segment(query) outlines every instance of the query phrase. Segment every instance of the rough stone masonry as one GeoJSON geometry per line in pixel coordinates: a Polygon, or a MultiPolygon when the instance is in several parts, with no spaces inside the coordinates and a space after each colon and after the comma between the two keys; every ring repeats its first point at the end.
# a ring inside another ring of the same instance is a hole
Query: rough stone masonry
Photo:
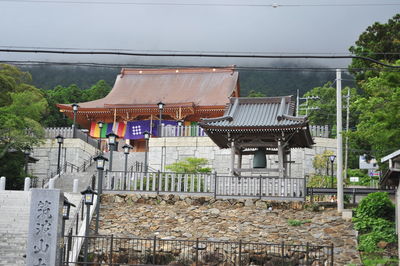
{"type": "Polygon", "coordinates": [[[334,257],[335,265],[361,265],[360,257],[356,248],[357,244],[357,233],[353,228],[351,222],[343,220],[335,209],[328,209],[316,212],[305,210],[303,202],[276,202],[252,199],[243,199],[217,200],[211,197],[202,197],[167,195],[141,195],[137,194],[125,195],[117,195],[103,195],[100,222],[99,234],[129,237],[157,237],[163,239],[194,239],[218,241],[240,241],[276,243],[300,244],[327,245],[334,244],[334,257]],[[305,222],[297,227],[289,225],[290,220],[297,220],[305,222]]]}

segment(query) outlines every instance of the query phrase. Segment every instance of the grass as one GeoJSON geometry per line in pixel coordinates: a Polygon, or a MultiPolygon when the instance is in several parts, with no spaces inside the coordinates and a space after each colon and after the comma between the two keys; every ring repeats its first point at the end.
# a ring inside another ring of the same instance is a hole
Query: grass
{"type": "Polygon", "coordinates": [[[303,220],[290,219],[287,221],[290,226],[299,226],[306,223],[311,223],[311,219],[310,221],[309,219],[303,220]]]}

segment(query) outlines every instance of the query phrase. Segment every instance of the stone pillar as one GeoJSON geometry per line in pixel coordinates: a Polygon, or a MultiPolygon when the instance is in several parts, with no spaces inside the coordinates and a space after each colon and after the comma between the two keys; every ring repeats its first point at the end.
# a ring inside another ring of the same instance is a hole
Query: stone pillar
{"type": "Polygon", "coordinates": [[[29,191],[31,184],[31,179],[28,177],[26,177],[24,181],[24,191],[29,191]]]}
{"type": "Polygon", "coordinates": [[[74,179],[73,182],[73,193],[78,193],[78,189],[79,181],[78,179],[74,179]]]}
{"type": "Polygon", "coordinates": [[[30,219],[28,235],[28,242],[26,252],[26,265],[60,265],[60,254],[62,242],[62,231],[61,233],[62,221],[63,195],[59,190],[41,189],[32,189],[31,192],[30,215],[30,219]]]}
{"type": "Polygon", "coordinates": [[[48,189],[54,189],[55,183],[55,179],[54,178],[50,178],[49,181],[48,189]]]}
{"type": "Polygon", "coordinates": [[[6,181],[6,177],[2,176],[0,179],[0,190],[5,190],[6,181]]]}

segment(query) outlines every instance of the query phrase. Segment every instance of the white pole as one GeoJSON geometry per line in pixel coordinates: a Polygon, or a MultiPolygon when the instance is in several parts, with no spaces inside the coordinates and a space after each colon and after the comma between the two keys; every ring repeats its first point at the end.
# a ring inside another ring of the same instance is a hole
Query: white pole
{"type": "Polygon", "coordinates": [[[28,177],[26,177],[24,181],[24,191],[29,191],[31,183],[31,179],[28,177]]]}
{"type": "Polygon", "coordinates": [[[0,190],[5,190],[6,181],[6,177],[2,176],[0,179],[0,190]]]}
{"type": "Polygon", "coordinates": [[[345,149],[344,168],[344,178],[346,181],[347,177],[348,161],[348,137],[347,133],[349,132],[349,113],[350,95],[350,88],[348,88],[348,90],[346,100],[347,105],[346,106],[346,132],[345,145],[345,149]]]}
{"type": "Polygon", "coordinates": [[[336,73],[336,80],[337,88],[336,92],[337,108],[337,136],[337,208],[339,213],[343,212],[344,207],[343,186],[343,153],[342,148],[343,150],[342,143],[342,101],[341,88],[342,90],[341,83],[341,70],[337,68],[336,73]]]}

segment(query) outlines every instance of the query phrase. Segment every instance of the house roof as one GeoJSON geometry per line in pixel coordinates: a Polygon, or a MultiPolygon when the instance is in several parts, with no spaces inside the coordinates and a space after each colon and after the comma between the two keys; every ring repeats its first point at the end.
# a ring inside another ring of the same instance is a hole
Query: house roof
{"type": "Polygon", "coordinates": [[[223,117],[206,119],[202,119],[200,125],[204,128],[208,135],[219,147],[224,148],[229,147],[228,134],[236,134],[245,133],[249,136],[274,139],[283,132],[291,135],[289,142],[290,147],[310,147],[313,143],[309,128],[307,117],[294,117],[295,104],[291,96],[284,96],[280,97],[244,98],[234,97],[230,99],[230,103],[223,117]]]}
{"type": "MultiPolygon", "coordinates": [[[[110,93],[105,98],[87,102],[79,103],[79,111],[98,109],[138,107],[148,106],[155,107],[158,102],[162,102],[167,105],[186,106],[225,106],[228,102],[230,96],[239,94],[238,77],[238,72],[232,67],[225,68],[192,68],[170,69],[122,69],[121,74],[117,76],[115,83],[110,93]]],[[[57,106],[67,110],[71,109],[71,105],[63,104],[57,106]]]]}
{"type": "Polygon", "coordinates": [[[391,159],[393,159],[397,157],[400,157],[400,149],[396,151],[382,158],[381,157],[381,161],[382,163],[387,161],[391,159]]]}

